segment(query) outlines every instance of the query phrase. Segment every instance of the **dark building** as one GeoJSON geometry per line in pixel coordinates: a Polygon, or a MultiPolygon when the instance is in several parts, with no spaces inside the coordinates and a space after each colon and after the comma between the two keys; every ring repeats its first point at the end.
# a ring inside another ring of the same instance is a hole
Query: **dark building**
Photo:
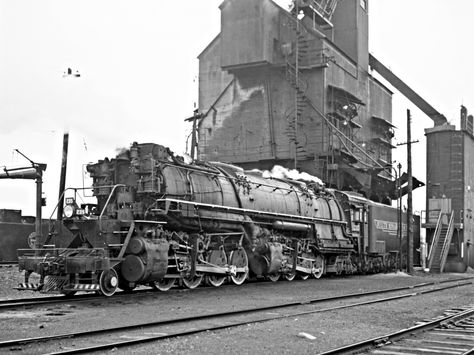
{"type": "Polygon", "coordinates": [[[283,9],[271,0],[225,0],[221,5],[221,33],[199,54],[199,110],[201,114],[198,124],[198,159],[217,160],[237,164],[245,168],[271,169],[276,164],[310,173],[319,177],[329,186],[345,190],[357,191],[376,201],[389,203],[394,191],[391,176],[391,140],[394,134],[392,122],[392,92],[369,74],[368,30],[368,15],[369,5],[367,0],[297,0],[292,10],[283,9]]]}
{"type": "Polygon", "coordinates": [[[433,253],[442,253],[443,245],[446,254],[435,258],[435,264],[438,259],[445,265],[444,271],[465,271],[467,266],[474,267],[474,165],[472,159],[474,152],[473,117],[467,114],[466,108],[461,107],[461,130],[456,130],[454,125],[446,125],[425,129],[425,133],[427,141],[427,173],[426,196],[426,222],[423,226],[426,230],[426,239],[433,253]],[[439,247],[432,241],[436,238],[440,239],[439,247]]]}

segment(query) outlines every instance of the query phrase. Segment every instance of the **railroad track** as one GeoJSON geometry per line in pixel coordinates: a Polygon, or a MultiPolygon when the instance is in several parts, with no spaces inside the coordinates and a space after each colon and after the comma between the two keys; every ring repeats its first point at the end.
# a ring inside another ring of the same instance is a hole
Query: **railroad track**
{"type": "MultiPolygon", "coordinates": [[[[37,307],[45,305],[54,304],[69,303],[85,301],[94,301],[113,302],[113,300],[125,297],[129,298],[132,294],[156,294],[158,291],[151,289],[143,289],[130,292],[119,291],[111,298],[106,298],[100,295],[92,294],[83,294],[72,296],[73,297],[63,295],[13,299],[0,299],[0,311],[11,310],[26,307],[37,307]]],[[[414,289],[422,287],[435,286],[433,285],[473,280],[473,277],[465,277],[463,278],[458,278],[433,282],[429,282],[389,289],[372,291],[376,294],[414,289]]],[[[208,288],[201,287],[193,290],[183,289],[173,289],[166,292],[171,295],[175,292],[199,292],[208,288]]],[[[338,296],[342,298],[340,299],[354,297],[357,295],[367,295],[367,293],[361,293],[359,294],[353,294],[338,296]]],[[[228,287],[239,287],[241,286],[229,285],[228,287]]],[[[158,294],[162,294],[159,290],[158,294]]],[[[222,288],[227,286],[221,286],[222,288]]]]}
{"type": "Polygon", "coordinates": [[[0,268],[5,267],[10,268],[18,265],[18,262],[10,261],[0,261],[0,268]]]}
{"type": "Polygon", "coordinates": [[[361,293],[348,294],[340,296],[300,301],[261,307],[208,314],[129,325],[89,331],[59,334],[50,336],[9,340],[0,342],[0,349],[23,350],[28,353],[71,354],[97,352],[116,348],[137,345],[167,339],[240,326],[324,312],[335,311],[341,309],[391,301],[417,296],[472,284],[472,281],[460,281],[453,284],[440,287],[439,283],[424,283],[412,286],[361,293]],[[369,299],[315,309],[313,305],[333,301],[350,300],[369,297],[369,299]],[[406,291],[410,292],[379,298],[372,297],[392,292],[406,291]],[[425,287],[430,285],[436,287],[425,290],[414,291],[415,288],[425,287]],[[61,341],[61,350],[57,352],[58,346],[61,341]],[[283,313],[286,308],[293,311],[283,313]]]}
{"type": "MultiPolygon", "coordinates": [[[[71,303],[85,301],[101,301],[105,303],[109,303],[124,297],[128,298],[134,295],[163,294],[163,292],[153,289],[144,288],[146,289],[137,289],[130,292],[118,291],[111,297],[104,297],[104,296],[92,293],[88,293],[71,296],[60,295],[56,296],[47,296],[27,298],[9,299],[0,299],[0,311],[5,310],[10,310],[18,308],[39,306],[51,304],[71,303]]],[[[172,294],[178,292],[194,292],[192,293],[200,292],[210,288],[203,287],[191,290],[186,288],[175,288],[165,292],[168,294],[172,294]]],[[[235,285],[229,284],[219,288],[232,287],[240,287],[235,285]]],[[[468,280],[468,278],[451,280],[458,281],[468,280]]],[[[449,282],[448,280],[443,282],[449,282]]]]}
{"type": "Polygon", "coordinates": [[[407,355],[414,354],[428,354],[463,355],[474,354],[474,305],[460,309],[447,311],[444,316],[431,321],[421,323],[412,327],[389,334],[345,346],[322,353],[319,355],[348,354],[403,354],[407,355]]]}

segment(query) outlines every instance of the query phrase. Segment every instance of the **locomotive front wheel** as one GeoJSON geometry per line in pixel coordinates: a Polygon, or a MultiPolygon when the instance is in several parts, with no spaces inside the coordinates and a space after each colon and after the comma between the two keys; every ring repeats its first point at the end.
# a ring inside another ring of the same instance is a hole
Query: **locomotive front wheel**
{"type": "Polygon", "coordinates": [[[182,280],[184,284],[187,288],[192,289],[197,288],[201,283],[203,279],[203,276],[201,275],[196,275],[193,277],[186,277],[182,278],[182,280]]]}
{"type": "Polygon", "coordinates": [[[285,275],[284,273],[284,278],[288,281],[293,281],[295,279],[296,275],[296,273],[286,273],[285,275]]]}
{"type": "Polygon", "coordinates": [[[108,297],[113,295],[116,291],[118,286],[118,277],[117,273],[114,269],[111,269],[107,270],[103,270],[100,275],[99,281],[99,285],[100,293],[103,295],[108,297]]]}
{"type": "MultiPolygon", "coordinates": [[[[211,264],[212,264],[223,267],[227,264],[227,258],[224,250],[222,249],[218,249],[216,250],[212,250],[209,255],[208,254],[207,261],[211,264]]],[[[210,285],[216,287],[218,287],[222,285],[225,281],[227,277],[226,275],[210,275],[206,277],[206,282],[210,285]]]]}
{"type": "Polygon", "coordinates": [[[325,261],[323,256],[318,254],[315,259],[316,259],[314,263],[313,264],[312,271],[312,275],[317,279],[321,278],[322,274],[323,275],[325,267],[325,261]]]}
{"type": "Polygon", "coordinates": [[[229,258],[230,260],[230,264],[234,266],[238,269],[241,269],[234,275],[230,276],[233,283],[237,285],[241,285],[246,279],[248,275],[248,258],[245,250],[243,249],[233,250],[230,254],[229,258]]]}
{"type": "Polygon", "coordinates": [[[156,281],[152,282],[151,285],[154,288],[160,291],[167,291],[171,289],[175,284],[176,280],[175,278],[163,278],[163,279],[156,281]]]}

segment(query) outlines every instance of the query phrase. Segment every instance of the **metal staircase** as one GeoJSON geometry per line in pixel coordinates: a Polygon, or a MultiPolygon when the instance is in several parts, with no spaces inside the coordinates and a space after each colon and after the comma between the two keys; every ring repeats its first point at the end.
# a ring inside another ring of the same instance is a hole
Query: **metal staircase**
{"type": "Polygon", "coordinates": [[[305,93],[307,86],[305,82],[301,80],[297,68],[289,62],[286,63],[286,79],[295,90],[295,109],[294,113],[287,116],[287,121],[286,134],[291,144],[294,144],[295,148],[296,160],[304,159],[307,154],[304,144],[298,141],[298,123],[300,120],[302,114],[306,107],[307,97],[306,99],[305,93]]]}
{"type": "Polygon", "coordinates": [[[365,149],[348,137],[332,123],[331,118],[322,113],[306,94],[307,83],[301,79],[302,75],[295,65],[287,62],[286,67],[286,79],[296,91],[296,113],[287,116],[287,121],[286,134],[290,142],[295,144],[296,150],[296,156],[297,160],[307,158],[309,154],[306,150],[305,145],[297,140],[298,122],[304,110],[308,108],[318,114],[324,121],[345,151],[349,152],[361,162],[368,161],[367,166],[372,166],[381,167],[380,163],[368,154],[365,149]]]}
{"type": "Polygon", "coordinates": [[[431,273],[442,273],[446,262],[453,233],[454,229],[454,212],[449,213],[451,214],[440,213],[436,226],[428,257],[429,262],[428,266],[431,273]],[[443,222],[445,216],[449,218],[449,220],[447,224],[443,222]]]}
{"type": "MultiPolygon", "coordinates": [[[[339,143],[340,147],[339,150],[345,151],[355,157],[356,159],[369,168],[374,167],[382,167],[380,163],[366,152],[366,150],[336,127],[331,118],[322,112],[317,107],[306,94],[308,86],[307,82],[303,80],[304,76],[301,72],[301,69],[309,69],[315,67],[327,66],[329,61],[334,61],[334,59],[326,55],[323,49],[315,50],[310,40],[311,36],[305,27],[297,17],[298,11],[293,11],[291,25],[295,32],[296,36],[294,51],[286,60],[285,78],[295,90],[295,110],[286,116],[287,123],[286,134],[290,144],[294,144],[295,150],[295,168],[298,161],[314,157],[307,151],[306,142],[300,142],[298,139],[298,131],[302,124],[301,119],[303,112],[307,109],[315,112],[322,117],[328,127],[339,143]],[[318,60],[313,60],[312,56],[317,56],[318,60]]],[[[301,1],[295,7],[311,4],[312,11],[318,3],[319,9],[326,9],[325,15],[327,19],[330,19],[338,1],[322,0],[324,1],[301,1]]]]}
{"type": "Polygon", "coordinates": [[[307,38],[308,33],[295,15],[290,23],[294,30],[296,35],[294,54],[291,58],[287,58],[285,75],[286,79],[295,90],[295,110],[286,117],[287,121],[286,134],[290,144],[294,145],[295,153],[294,157],[295,163],[295,169],[297,166],[297,161],[307,158],[307,152],[305,147],[305,143],[298,141],[298,128],[301,117],[306,107],[307,98],[305,94],[307,87],[307,83],[301,79],[300,64],[304,62],[307,58],[309,49],[307,38]]]}

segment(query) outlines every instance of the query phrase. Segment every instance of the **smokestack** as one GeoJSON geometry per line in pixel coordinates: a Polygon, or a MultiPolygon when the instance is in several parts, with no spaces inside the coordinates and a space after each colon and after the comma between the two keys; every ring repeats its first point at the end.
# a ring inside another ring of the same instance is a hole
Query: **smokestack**
{"type": "Polygon", "coordinates": [[[58,200],[59,200],[57,212],[57,220],[62,220],[63,214],[64,197],[64,193],[66,181],[67,162],[68,148],[68,144],[69,136],[68,132],[64,132],[63,141],[62,160],[60,177],[59,192],[59,196],[58,200]]]}

